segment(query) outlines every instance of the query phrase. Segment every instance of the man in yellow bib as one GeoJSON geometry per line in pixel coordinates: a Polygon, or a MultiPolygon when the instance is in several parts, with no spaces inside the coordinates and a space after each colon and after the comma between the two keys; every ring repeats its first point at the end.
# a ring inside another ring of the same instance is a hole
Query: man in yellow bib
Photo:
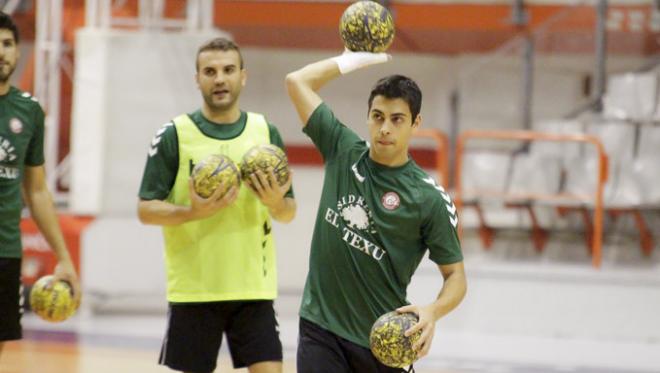
{"type": "Polygon", "coordinates": [[[201,46],[198,50],[196,64],[196,80],[203,97],[201,110],[179,116],[159,129],[151,143],[139,193],[138,214],[143,223],[163,226],[167,277],[168,325],[159,363],[180,371],[201,373],[214,371],[223,334],[226,333],[234,368],[248,367],[250,373],[278,373],[282,371],[282,350],[273,304],[277,291],[275,252],[270,219],[288,223],[295,217],[296,207],[290,179],[282,186],[278,185],[272,172],[256,174],[253,178],[254,190],[245,186],[233,188],[222,197],[218,191],[206,199],[196,194],[190,181],[190,174],[195,164],[211,154],[224,154],[238,164],[246,151],[256,144],[271,143],[283,148],[283,142],[276,127],[266,121],[263,115],[240,110],[238,100],[247,76],[239,47],[229,39],[217,38],[201,46]]]}

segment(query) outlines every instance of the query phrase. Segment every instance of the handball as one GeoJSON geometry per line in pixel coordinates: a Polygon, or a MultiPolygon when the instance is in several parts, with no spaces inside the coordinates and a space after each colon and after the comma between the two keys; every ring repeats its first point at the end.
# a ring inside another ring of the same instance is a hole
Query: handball
{"type": "Polygon", "coordinates": [[[417,351],[413,350],[413,344],[418,341],[421,335],[421,330],[408,337],[404,335],[405,331],[415,325],[418,321],[418,317],[412,313],[399,313],[395,311],[384,314],[378,318],[372,327],[370,334],[370,348],[374,356],[382,363],[387,366],[397,368],[403,368],[412,364],[417,358],[417,351]]]}
{"type": "Polygon", "coordinates": [[[347,8],[341,17],[339,29],[344,46],[349,50],[354,51],[358,51],[373,52],[377,53],[386,51],[392,42],[394,37],[395,29],[393,20],[389,11],[381,5],[372,1],[358,1],[347,8]]]}
{"type": "Polygon", "coordinates": [[[224,196],[232,186],[240,186],[240,173],[237,166],[228,156],[213,154],[196,164],[192,172],[191,177],[193,180],[193,186],[197,194],[204,198],[208,198],[215,192],[218,187],[224,188],[220,196],[224,196]]]}
{"type": "Polygon", "coordinates": [[[242,160],[241,167],[241,173],[242,177],[246,182],[250,183],[250,176],[259,170],[267,174],[270,167],[272,169],[278,184],[281,186],[285,184],[289,178],[290,174],[287,157],[283,150],[277,146],[272,144],[261,144],[253,147],[245,153],[242,160]]]}
{"type": "Polygon", "coordinates": [[[72,287],[67,282],[61,281],[53,282],[53,275],[48,275],[40,278],[33,286],[31,290],[29,299],[31,308],[34,313],[43,319],[50,322],[60,322],[66,320],[75,313],[80,304],[74,299],[72,287]]]}

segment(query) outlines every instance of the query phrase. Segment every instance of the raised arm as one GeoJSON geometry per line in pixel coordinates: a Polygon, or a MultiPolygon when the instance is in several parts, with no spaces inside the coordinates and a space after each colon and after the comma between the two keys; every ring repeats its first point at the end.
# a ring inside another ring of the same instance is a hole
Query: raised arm
{"type": "Polygon", "coordinates": [[[286,85],[288,93],[299,115],[303,127],[306,125],[311,115],[317,107],[321,104],[322,100],[317,92],[326,84],[340,75],[348,73],[363,67],[388,61],[391,57],[384,53],[353,52],[347,51],[339,56],[319,61],[308,65],[296,71],[289,73],[286,77],[286,85]]]}

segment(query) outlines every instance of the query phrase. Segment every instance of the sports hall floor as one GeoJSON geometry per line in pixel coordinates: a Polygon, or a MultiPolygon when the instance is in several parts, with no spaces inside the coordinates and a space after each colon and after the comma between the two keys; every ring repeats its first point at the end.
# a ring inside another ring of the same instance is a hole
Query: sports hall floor
{"type": "MultiPolygon", "coordinates": [[[[649,259],[640,254],[636,237],[625,229],[629,223],[623,220],[606,233],[602,269],[592,269],[581,236],[569,234],[555,234],[542,254],[535,253],[525,231],[499,231],[492,251],[483,250],[474,230],[466,230],[463,241],[469,285],[468,296],[459,309],[438,324],[431,354],[416,364],[417,373],[562,373],[566,372],[607,373],[660,372],[660,340],[654,337],[660,334],[660,269],[658,243],[649,259]]],[[[62,324],[47,324],[29,313],[22,319],[26,337],[21,341],[6,344],[0,363],[0,373],[154,373],[171,371],[156,364],[166,319],[165,312],[93,312],[84,310],[62,324]]],[[[301,293],[282,289],[276,304],[285,356],[284,373],[295,373],[295,352],[297,340],[297,310],[301,293]]],[[[299,209],[314,209],[318,200],[317,186],[322,179],[319,169],[295,168],[299,209]]],[[[411,302],[426,296],[430,289],[439,289],[439,275],[433,265],[423,262],[410,287],[411,302]]],[[[217,372],[233,372],[224,342],[217,372]]],[[[282,230],[284,234],[296,234],[302,227],[294,226],[282,230]]],[[[300,224],[309,225],[313,219],[301,213],[300,224]]],[[[651,225],[659,225],[657,218],[651,225]]]]}

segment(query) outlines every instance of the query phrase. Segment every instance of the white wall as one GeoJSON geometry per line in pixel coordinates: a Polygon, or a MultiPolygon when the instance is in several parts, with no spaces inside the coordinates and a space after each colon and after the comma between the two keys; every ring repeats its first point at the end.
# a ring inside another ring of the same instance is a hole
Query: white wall
{"type": "Polygon", "coordinates": [[[72,168],[70,202],[72,211],[76,213],[126,215],[134,215],[136,198],[149,144],[156,131],[161,125],[180,113],[194,110],[198,104],[198,96],[194,82],[194,65],[196,50],[201,43],[221,34],[138,33],[114,30],[106,31],[83,29],[76,34],[76,68],[72,114],[71,145],[72,168]]]}

